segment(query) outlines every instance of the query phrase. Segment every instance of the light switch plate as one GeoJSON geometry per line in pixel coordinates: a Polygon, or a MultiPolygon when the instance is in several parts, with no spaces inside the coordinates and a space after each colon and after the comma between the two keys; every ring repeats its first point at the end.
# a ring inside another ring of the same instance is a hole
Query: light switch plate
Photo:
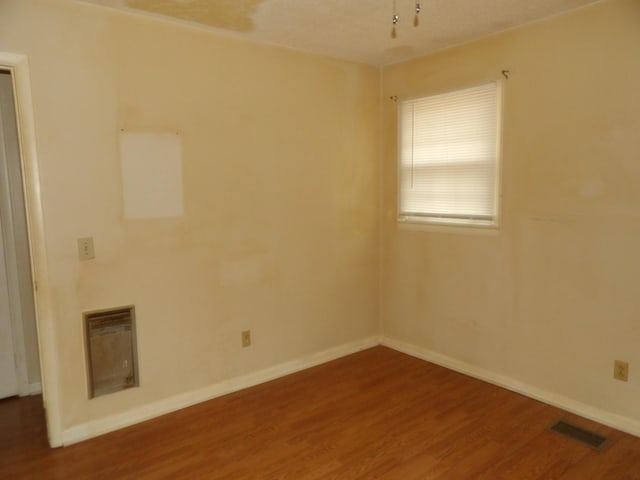
{"type": "Polygon", "coordinates": [[[84,238],[80,238],[77,240],[78,244],[78,256],[81,261],[88,260],[95,258],[95,255],[93,239],[92,237],[86,237],[84,238]]]}

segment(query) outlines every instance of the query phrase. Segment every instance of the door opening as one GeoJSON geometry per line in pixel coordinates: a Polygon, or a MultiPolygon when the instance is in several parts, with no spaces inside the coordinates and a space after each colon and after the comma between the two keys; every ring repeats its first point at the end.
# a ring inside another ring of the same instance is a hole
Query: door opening
{"type": "Polygon", "coordinates": [[[41,386],[38,345],[28,227],[26,213],[19,139],[12,75],[10,70],[0,69],[0,255],[0,398],[16,395],[27,395],[41,392],[41,386]]]}

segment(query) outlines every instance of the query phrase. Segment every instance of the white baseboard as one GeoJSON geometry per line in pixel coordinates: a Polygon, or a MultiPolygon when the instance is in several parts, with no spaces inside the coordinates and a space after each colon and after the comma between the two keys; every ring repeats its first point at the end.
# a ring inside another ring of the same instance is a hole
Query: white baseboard
{"type": "Polygon", "coordinates": [[[473,365],[451,357],[411,344],[383,336],[380,343],[385,346],[406,354],[413,356],[486,382],[499,386],[564,410],[636,436],[640,437],[640,421],[613,413],[578,401],[562,395],[538,388],[506,376],[473,365]]]}
{"type": "Polygon", "coordinates": [[[111,416],[77,425],[63,431],[62,436],[62,444],[66,446],[144,421],[224,395],[303,370],[380,344],[380,337],[374,336],[319,352],[308,356],[227,380],[193,391],[178,395],[145,405],[111,416]]]}
{"type": "Polygon", "coordinates": [[[42,393],[42,389],[40,381],[35,383],[32,383],[28,385],[28,394],[31,395],[37,395],[42,393]]]}
{"type": "Polygon", "coordinates": [[[20,397],[42,394],[42,388],[40,382],[35,382],[33,383],[25,383],[21,385],[18,393],[20,397]]]}
{"type": "MultiPolygon", "coordinates": [[[[535,387],[514,379],[421,347],[387,337],[378,337],[374,336],[319,352],[308,356],[217,383],[204,388],[178,395],[129,410],[119,414],[88,422],[64,430],[62,434],[62,444],[66,446],[144,421],[221,396],[303,370],[378,345],[383,345],[398,351],[510,390],[578,415],[640,437],[640,421],[582,403],[568,397],[535,387]]],[[[32,384],[35,394],[40,388],[39,384],[32,384]]]]}

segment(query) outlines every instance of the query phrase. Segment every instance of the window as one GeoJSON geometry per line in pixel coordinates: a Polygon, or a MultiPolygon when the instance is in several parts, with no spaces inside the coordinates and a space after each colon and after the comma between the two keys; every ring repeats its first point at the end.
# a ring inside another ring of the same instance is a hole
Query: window
{"type": "Polygon", "coordinates": [[[497,224],[498,198],[498,170],[499,162],[501,85],[499,81],[470,88],[401,102],[399,108],[399,221],[465,225],[493,226],[497,224]]]}

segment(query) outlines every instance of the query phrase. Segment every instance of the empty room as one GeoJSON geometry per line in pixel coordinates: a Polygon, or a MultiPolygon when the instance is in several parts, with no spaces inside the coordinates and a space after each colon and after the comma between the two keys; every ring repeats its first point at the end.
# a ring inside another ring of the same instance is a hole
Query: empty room
{"type": "Polygon", "coordinates": [[[640,0],[0,0],[0,478],[5,479],[582,479],[640,479],[640,54],[640,0]]]}

